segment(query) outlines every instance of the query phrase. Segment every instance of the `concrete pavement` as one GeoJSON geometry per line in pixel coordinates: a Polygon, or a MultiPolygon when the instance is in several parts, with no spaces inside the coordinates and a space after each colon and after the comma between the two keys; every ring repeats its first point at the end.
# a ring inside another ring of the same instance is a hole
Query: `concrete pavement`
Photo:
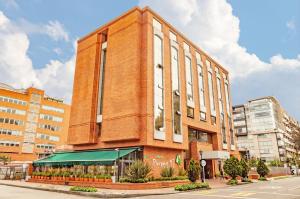
{"type": "MultiPolygon", "coordinates": [[[[222,199],[226,198],[235,199],[300,199],[300,177],[291,177],[283,179],[272,180],[264,182],[260,182],[244,185],[233,186],[225,188],[220,188],[208,190],[189,192],[182,193],[171,195],[172,199],[195,199],[193,198],[202,199],[210,199],[208,198],[217,199],[222,199]]],[[[159,196],[151,197],[153,196],[143,197],[145,199],[166,199],[171,197],[167,195],[165,196],[159,196]]]]}

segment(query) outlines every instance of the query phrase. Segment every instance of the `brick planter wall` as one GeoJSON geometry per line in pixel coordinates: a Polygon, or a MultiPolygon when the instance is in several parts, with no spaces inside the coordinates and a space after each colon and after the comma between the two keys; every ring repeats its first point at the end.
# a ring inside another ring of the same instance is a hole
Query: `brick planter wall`
{"type": "Polygon", "coordinates": [[[72,181],[56,180],[36,179],[32,179],[32,178],[27,181],[30,182],[40,183],[51,184],[61,185],[78,186],[92,187],[108,189],[129,190],[137,190],[152,189],[167,188],[174,187],[177,185],[182,184],[186,184],[191,183],[187,180],[169,181],[156,181],[145,183],[119,183],[103,182],[99,182],[79,181],[72,181]]]}

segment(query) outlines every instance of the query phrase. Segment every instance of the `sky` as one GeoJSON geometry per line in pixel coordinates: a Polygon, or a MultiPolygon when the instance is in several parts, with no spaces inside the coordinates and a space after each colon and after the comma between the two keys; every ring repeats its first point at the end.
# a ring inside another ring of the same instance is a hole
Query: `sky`
{"type": "Polygon", "coordinates": [[[190,0],[112,0],[108,1],[90,0],[0,0],[0,81],[11,85],[17,88],[25,88],[32,85],[46,90],[47,94],[53,97],[61,98],[70,103],[72,95],[74,68],[76,57],[76,40],[135,6],[149,6],[184,34],[226,68],[230,73],[233,104],[242,104],[251,99],[271,95],[276,97],[289,114],[300,121],[300,1],[296,0],[283,1],[279,0],[190,0]]]}

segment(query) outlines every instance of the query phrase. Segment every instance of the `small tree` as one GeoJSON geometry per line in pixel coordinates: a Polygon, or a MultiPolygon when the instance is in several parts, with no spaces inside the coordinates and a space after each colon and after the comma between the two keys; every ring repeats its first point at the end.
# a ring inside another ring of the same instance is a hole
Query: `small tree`
{"type": "Polygon", "coordinates": [[[151,169],[149,165],[140,160],[138,160],[129,166],[129,167],[127,171],[128,178],[132,180],[134,180],[143,179],[147,177],[151,171],[151,169]]]}
{"type": "Polygon", "coordinates": [[[199,162],[195,161],[196,160],[191,159],[189,164],[188,173],[189,180],[192,182],[194,182],[199,178],[200,170],[199,162]]]}
{"type": "Polygon", "coordinates": [[[269,172],[269,169],[264,162],[265,161],[259,160],[257,166],[257,173],[261,176],[259,177],[265,178],[266,174],[267,176],[269,172]]]}
{"type": "Polygon", "coordinates": [[[250,169],[249,165],[248,164],[245,160],[245,159],[242,158],[240,162],[241,171],[240,174],[243,179],[241,180],[245,181],[249,181],[247,180],[248,178],[248,173],[250,169]]]}
{"type": "Polygon", "coordinates": [[[223,168],[226,174],[227,174],[233,179],[231,180],[236,180],[236,178],[239,174],[240,176],[241,171],[241,167],[238,159],[234,157],[231,157],[225,161],[223,168]]]}

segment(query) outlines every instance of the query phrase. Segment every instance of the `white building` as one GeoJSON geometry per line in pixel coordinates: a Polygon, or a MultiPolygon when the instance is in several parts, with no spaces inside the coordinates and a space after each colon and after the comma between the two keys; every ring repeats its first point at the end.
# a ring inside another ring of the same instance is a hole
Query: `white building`
{"type": "Polygon", "coordinates": [[[252,100],[243,105],[233,106],[233,115],[235,130],[238,140],[237,144],[240,151],[244,151],[252,157],[260,158],[266,161],[277,160],[285,161],[289,158],[292,158],[296,153],[295,146],[293,142],[292,135],[293,131],[291,126],[299,125],[299,123],[289,116],[283,109],[274,97],[266,97],[258,99],[252,100]]]}

